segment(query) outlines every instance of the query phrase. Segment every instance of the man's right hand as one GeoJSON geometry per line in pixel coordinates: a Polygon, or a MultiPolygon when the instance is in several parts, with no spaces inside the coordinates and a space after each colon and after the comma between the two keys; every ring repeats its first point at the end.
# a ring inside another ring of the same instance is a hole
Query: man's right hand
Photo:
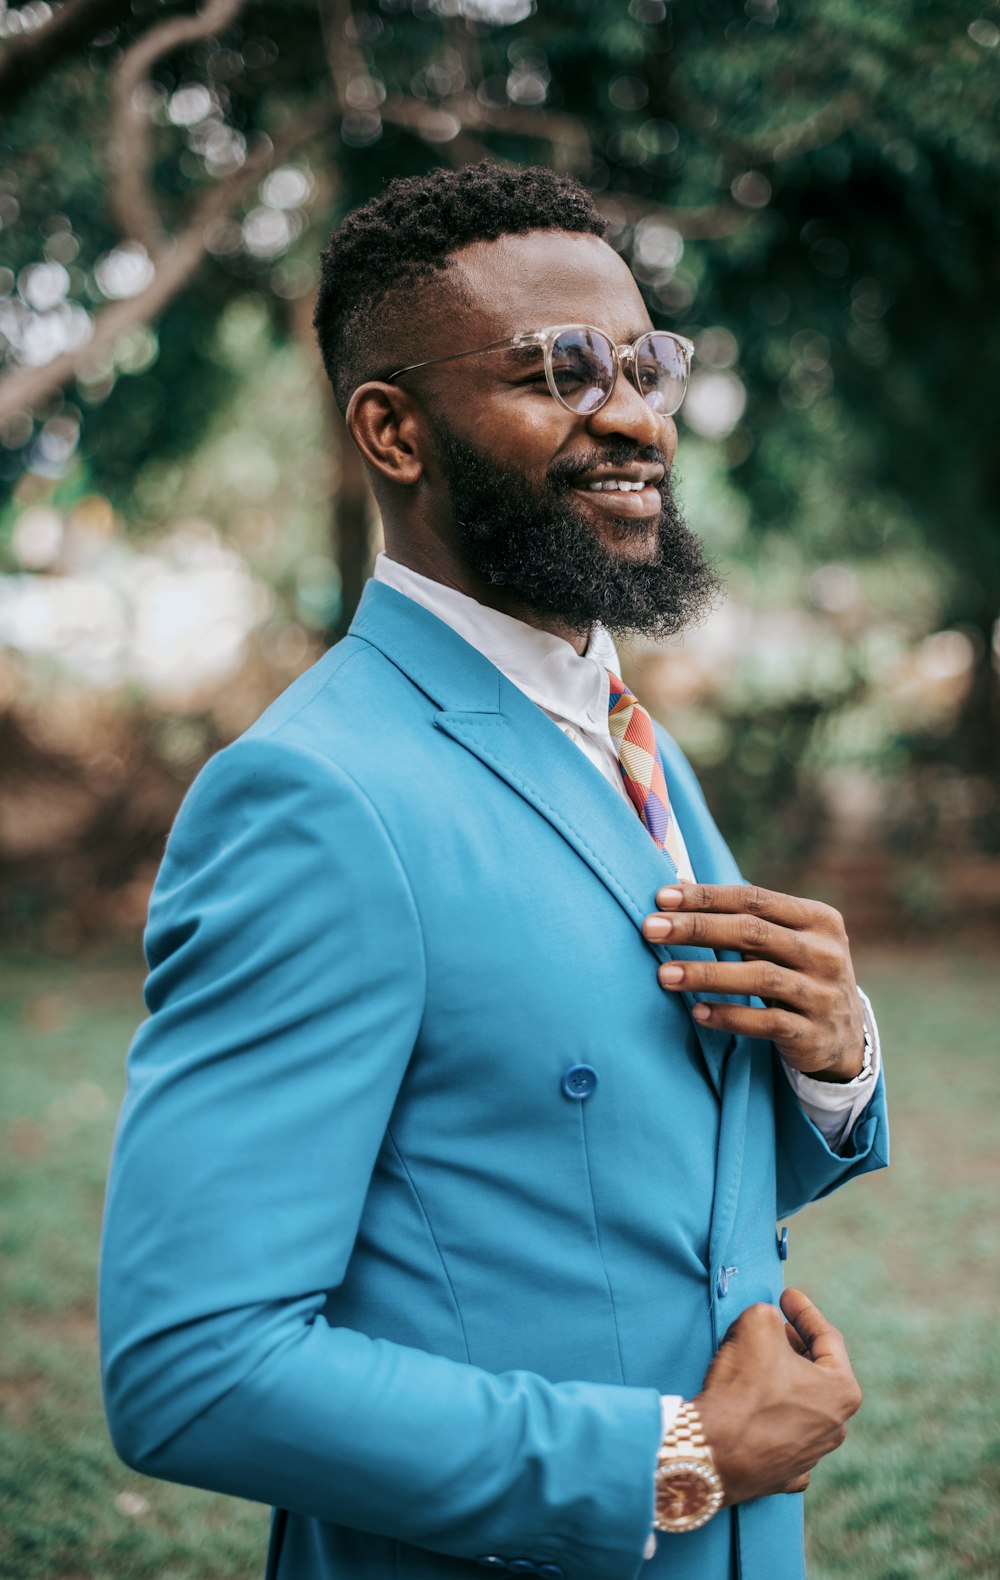
{"type": "Polygon", "coordinates": [[[702,1391],[693,1401],[726,1493],[727,1505],[781,1492],[801,1492],[808,1486],[810,1468],[844,1441],[847,1421],[859,1408],[863,1397],[851,1366],[842,1335],[800,1291],[788,1288],[780,1299],[786,1323],[775,1308],[761,1303],[746,1309],[730,1328],[707,1373],[702,1391]]]}

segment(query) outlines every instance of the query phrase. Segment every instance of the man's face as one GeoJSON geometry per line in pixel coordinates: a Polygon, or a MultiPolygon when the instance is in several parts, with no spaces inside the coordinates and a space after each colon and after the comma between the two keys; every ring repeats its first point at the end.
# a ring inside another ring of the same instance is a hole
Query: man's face
{"type": "MultiPolygon", "coordinates": [[[[669,478],[678,438],[674,421],[655,412],[623,373],[606,405],[593,414],[573,414],[553,398],[545,381],[541,355],[499,351],[422,370],[420,397],[434,432],[439,475],[430,466],[428,481],[440,495],[450,549],[479,577],[505,591],[527,611],[554,618],[576,631],[586,632],[596,620],[620,631],[666,637],[704,613],[717,588],[715,576],[680,513],[669,478]],[[593,487],[616,481],[643,482],[642,490],[627,492],[593,487]]],[[[464,248],[453,260],[464,301],[436,354],[470,349],[513,334],[564,323],[586,323],[604,330],[615,343],[631,342],[652,326],[637,286],[623,260],[597,237],[537,231],[464,248]]]]}

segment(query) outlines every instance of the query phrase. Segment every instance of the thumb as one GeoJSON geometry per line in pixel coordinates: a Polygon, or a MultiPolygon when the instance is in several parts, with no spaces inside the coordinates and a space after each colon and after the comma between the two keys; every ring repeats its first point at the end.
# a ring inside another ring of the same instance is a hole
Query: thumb
{"type": "Polygon", "coordinates": [[[850,1364],[843,1338],[839,1331],[801,1291],[789,1287],[783,1292],[780,1302],[783,1313],[801,1340],[809,1357],[816,1364],[849,1368],[850,1364]]]}

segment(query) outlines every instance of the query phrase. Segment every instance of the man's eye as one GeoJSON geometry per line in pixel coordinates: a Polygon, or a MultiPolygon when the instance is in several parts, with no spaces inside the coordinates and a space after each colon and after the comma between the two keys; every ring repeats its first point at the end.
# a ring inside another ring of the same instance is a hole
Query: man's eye
{"type": "Polygon", "coordinates": [[[590,382],[585,375],[585,371],[577,365],[569,364],[553,367],[553,374],[555,382],[560,391],[568,393],[575,391],[586,385],[590,382]]]}

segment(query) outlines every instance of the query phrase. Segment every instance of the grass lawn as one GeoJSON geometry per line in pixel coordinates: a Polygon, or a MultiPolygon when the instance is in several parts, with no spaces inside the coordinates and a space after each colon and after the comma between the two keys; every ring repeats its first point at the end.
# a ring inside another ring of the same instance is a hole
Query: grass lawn
{"type": "MultiPolygon", "coordinates": [[[[1000,991],[995,963],[926,951],[861,957],[861,978],[875,1001],[888,1063],[893,1124],[893,1168],[851,1187],[790,1223],[789,1273],[845,1331],[867,1399],[845,1447],[817,1469],[807,1501],[811,1580],[959,1580],[1000,1576],[997,1398],[1000,1356],[994,1312],[997,1300],[994,1123],[1000,991]]],[[[19,1580],[250,1580],[262,1574],[268,1513],[256,1506],[145,1480],[118,1463],[107,1439],[100,1406],[93,1311],[96,1247],[105,1171],[121,1089],[124,1052],[141,1012],[138,974],[113,968],[9,960],[0,966],[0,1035],[4,1076],[0,1125],[0,1259],[4,1268],[0,1424],[0,1575],[19,1580]]]]}

